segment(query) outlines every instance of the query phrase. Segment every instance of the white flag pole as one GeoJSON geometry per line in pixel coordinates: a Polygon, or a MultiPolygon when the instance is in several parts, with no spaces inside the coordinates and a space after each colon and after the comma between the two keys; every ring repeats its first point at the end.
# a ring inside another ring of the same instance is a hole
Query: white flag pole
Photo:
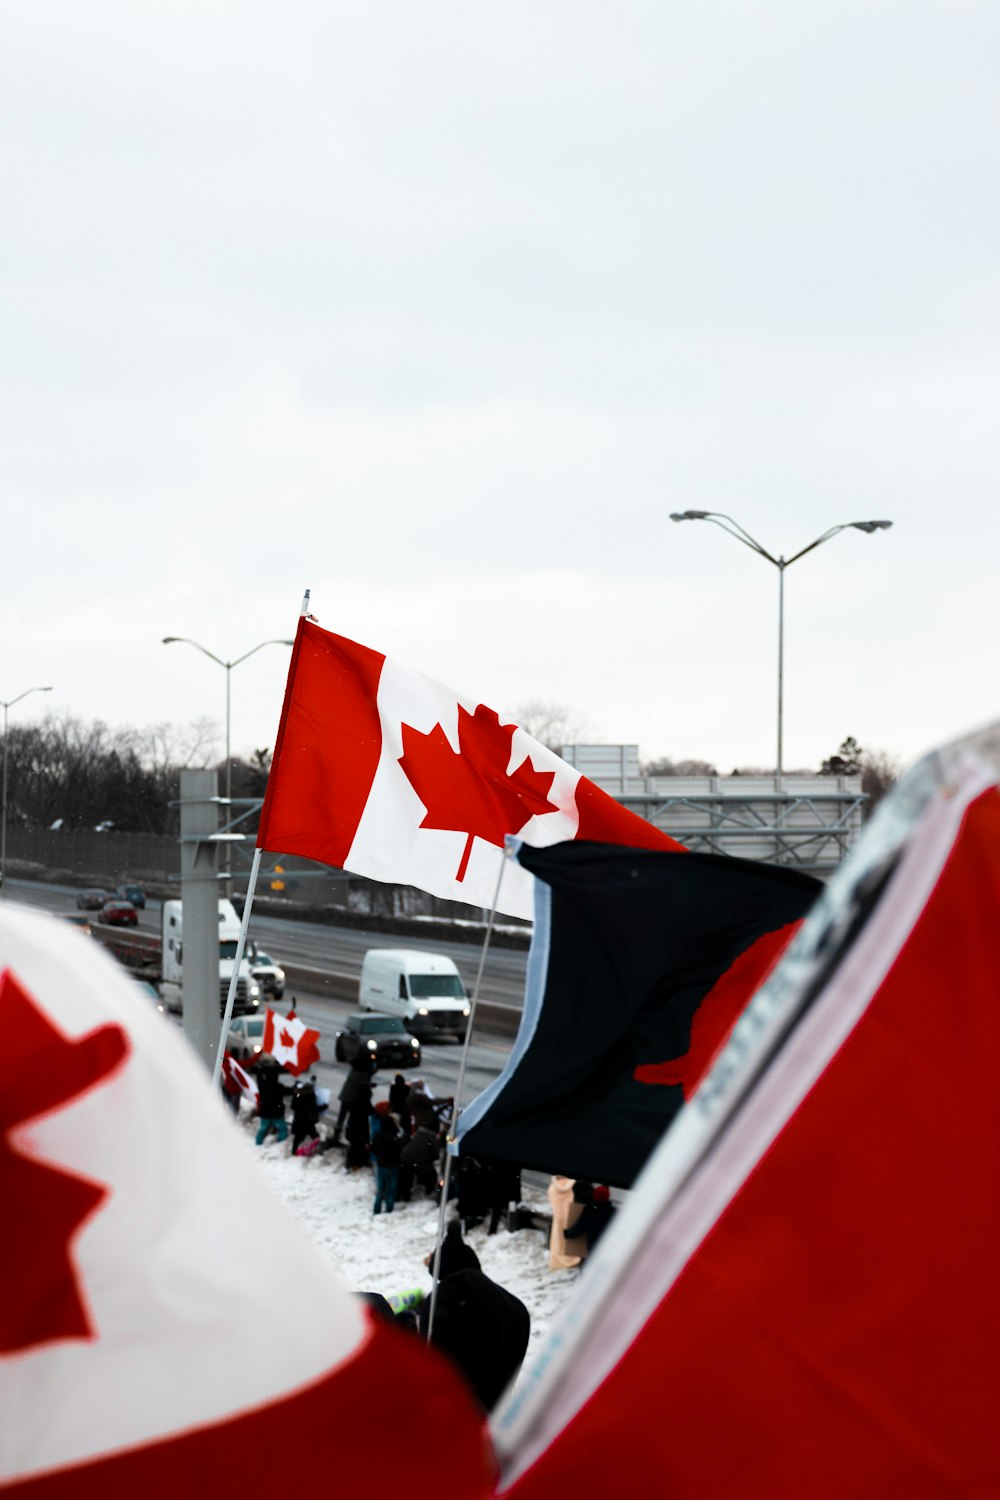
{"type": "MultiPolygon", "coordinates": [[[[213,1091],[218,1089],[228,1030],[231,1021],[240,968],[242,963],[261,860],[261,848],[255,848],[248,884],[236,954],[231,975],[212,1079],[213,1091]]],[[[309,610],[310,590],[306,588],[300,610],[300,617],[307,617],[309,610]]]]}
{"type": "Polygon", "coordinates": [[[504,867],[509,852],[505,849],[501,855],[492,907],[489,914],[470,1005],[470,1012],[465,1038],[446,1145],[444,1177],[442,1183],[438,1230],[432,1270],[432,1288],[426,1340],[431,1341],[437,1302],[439,1267],[445,1227],[452,1160],[451,1147],[454,1141],[469,1053],[479,994],[497,909],[504,867]]]}
{"type": "Polygon", "coordinates": [[[231,1020],[235,995],[243,957],[262,852],[258,847],[254,852],[235,959],[228,989],[226,1007],[222,1023],[212,1080],[213,1090],[218,1088],[229,1025],[231,1020]]]}

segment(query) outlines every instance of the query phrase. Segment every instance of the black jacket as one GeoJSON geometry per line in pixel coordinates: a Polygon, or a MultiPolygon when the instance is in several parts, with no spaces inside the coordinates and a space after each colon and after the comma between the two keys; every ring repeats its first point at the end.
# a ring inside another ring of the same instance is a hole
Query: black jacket
{"type": "Polygon", "coordinates": [[[376,1117],[378,1124],[373,1126],[370,1153],[373,1159],[384,1168],[399,1167],[404,1140],[393,1120],[389,1118],[376,1117]]]}
{"type": "Polygon", "coordinates": [[[258,1113],[261,1118],[270,1119],[279,1119],[284,1117],[285,1109],[285,1099],[292,1091],[292,1087],[281,1082],[279,1070],[276,1066],[258,1067],[257,1075],[258,1091],[258,1113]]]}
{"type": "MultiPolygon", "coordinates": [[[[530,1316],[526,1307],[517,1297],[488,1278],[481,1270],[465,1269],[439,1281],[431,1342],[441,1349],[460,1370],[484,1409],[490,1412],[520,1368],[529,1340],[530,1316]]],[[[429,1297],[420,1305],[420,1331],[426,1336],[431,1303],[429,1297]]]]}
{"type": "Polygon", "coordinates": [[[315,1129],[318,1124],[319,1108],[314,1088],[309,1084],[304,1087],[295,1091],[292,1096],[291,1107],[293,1122],[296,1128],[315,1133],[315,1129]]]}
{"type": "Polygon", "coordinates": [[[401,1155],[401,1161],[416,1168],[435,1168],[438,1160],[438,1141],[434,1131],[422,1126],[417,1128],[412,1138],[404,1145],[401,1155]]]}

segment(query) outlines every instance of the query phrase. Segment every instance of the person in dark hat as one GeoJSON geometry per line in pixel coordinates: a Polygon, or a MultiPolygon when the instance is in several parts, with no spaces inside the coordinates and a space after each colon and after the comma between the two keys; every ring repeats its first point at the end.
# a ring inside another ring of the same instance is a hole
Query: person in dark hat
{"type": "Polygon", "coordinates": [[[412,1120],[408,1105],[408,1099],[410,1087],[403,1074],[397,1072],[389,1089],[388,1101],[392,1112],[397,1119],[404,1140],[410,1137],[412,1129],[412,1120]]]}
{"type": "MultiPolygon", "coordinates": [[[[463,1240],[461,1232],[461,1223],[459,1219],[453,1219],[448,1222],[441,1248],[439,1267],[439,1280],[442,1281],[449,1276],[463,1269],[481,1269],[480,1261],[474,1249],[463,1240]]],[[[435,1252],[431,1251],[425,1258],[425,1264],[433,1277],[435,1252]]]]}
{"type": "Polygon", "coordinates": [[[349,1171],[357,1171],[369,1162],[370,1128],[370,1118],[372,1111],[372,1087],[370,1075],[360,1077],[356,1091],[352,1095],[347,1110],[345,1133],[347,1144],[346,1164],[349,1171]]]}
{"type": "Polygon", "coordinates": [[[310,1079],[302,1080],[296,1085],[291,1098],[292,1128],[292,1155],[297,1154],[307,1140],[318,1140],[319,1107],[314,1086],[310,1079]]]}
{"type": "MultiPolygon", "coordinates": [[[[442,1350],[462,1374],[486,1413],[492,1410],[521,1367],[530,1337],[530,1316],[527,1308],[518,1298],[485,1275],[480,1269],[465,1267],[439,1279],[430,1342],[442,1350]]],[[[420,1305],[419,1326],[421,1334],[426,1337],[430,1319],[431,1298],[420,1305]]]]}

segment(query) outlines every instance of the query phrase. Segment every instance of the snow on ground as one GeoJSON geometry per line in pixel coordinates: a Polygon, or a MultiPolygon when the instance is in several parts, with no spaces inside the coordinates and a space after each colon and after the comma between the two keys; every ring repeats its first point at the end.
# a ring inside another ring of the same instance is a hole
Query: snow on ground
{"type": "MultiPolygon", "coordinates": [[[[289,1141],[279,1144],[272,1135],[259,1149],[252,1143],[257,1121],[246,1114],[241,1118],[250,1146],[270,1183],[306,1232],[328,1253],[331,1262],[351,1290],[379,1292],[388,1297],[417,1288],[429,1295],[432,1281],[423,1260],[434,1248],[440,1210],[416,1188],[412,1202],[397,1204],[393,1214],[373,1215],[374,1175],[370,1168],[348,1173],[340,1150],[305,1159],[289,1156],[289,1141]]],[[[510,1232],[502,1227],[491,1237],[485,1225],[470,1230],[465,1237],[478,1256],[485,1273],[525,1302],[531,1316],[531,1334],[525,1368],[557,1315],[573,1292],[579,1275],[576,1270],[549,1271],[547,1232],[533,1227],[510,1232]]],[[[549,1205],[542,1194],[527,1191],[521,1202],[547,1215],[549,1205]]]]}

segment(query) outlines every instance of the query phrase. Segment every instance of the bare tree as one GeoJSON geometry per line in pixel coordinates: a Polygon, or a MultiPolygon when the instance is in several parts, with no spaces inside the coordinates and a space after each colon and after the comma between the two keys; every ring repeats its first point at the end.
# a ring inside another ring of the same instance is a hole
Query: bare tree
{"type": "Polygon", "coordinates": [[[559,755],[565,745],[584,743],[594,732],[585,715],[579,714],[569,706],[542,699],[531,699],[523,702],[514,709],[514,718],[518,725],[534,738],[559,755]]]}
{"type": "Polygon", "coordinates": [[[185,725],[164,721],[131,730],[136,751],[143,764],[160,773],[167,769],[201,767],[210,764],[217,755],[221,731],[217,720],[207,717],[200,717],[185,725]]]}
{"type": "Polygon", "coordinates": [[[707,761],[696,759],[683,759],[676,762],[669,757],[661,757],[658,759],[642,763],[640,769],[642,774],[648,776],[713,776],[718,775],[717,767],[707,761]]]}
{"type": "Polygon", "coordinates": [[[868,799],[865,809],[865,817],[869,817],[877,804],[900,776],[900,764],[898,758],[888,751],[864,749],[853,736],[847,736],[841,744],[836,754],[823,761],[819,774],[830,775],[860,775],[862,788],[868,799]]]}
{"type": "Polygon", "coordinates": [[[865,814],[870,814],[881,799],[891,788],[899,778],[901,767],[899,758],[883,750],[868,750],[863,753],[861,772],[863,791],[869,796],[865,814]]]}

